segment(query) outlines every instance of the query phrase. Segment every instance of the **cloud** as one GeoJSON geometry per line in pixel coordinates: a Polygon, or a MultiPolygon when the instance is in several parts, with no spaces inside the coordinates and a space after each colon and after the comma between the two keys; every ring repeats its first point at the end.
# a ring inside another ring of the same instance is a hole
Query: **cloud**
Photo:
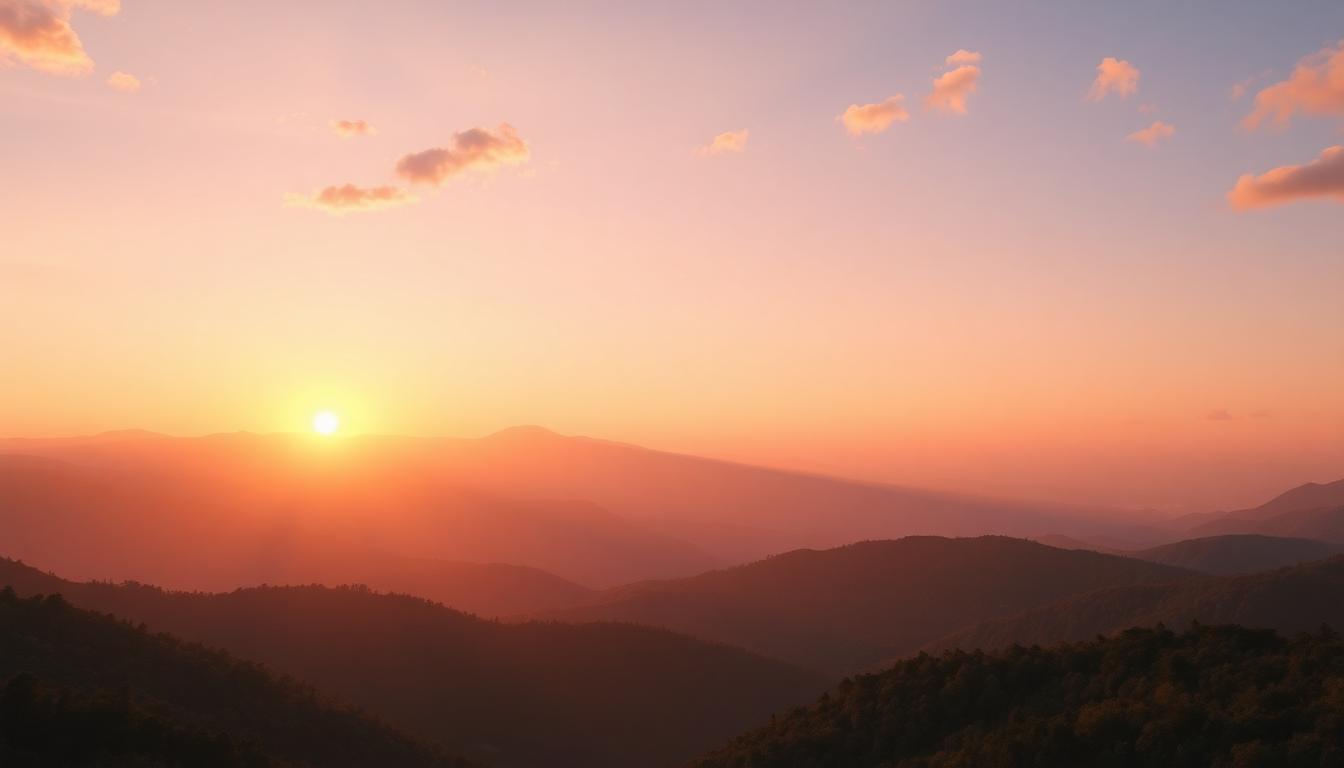
{"type": "Polygon", "coordinates": [[[1258,176],[1248,174],[1241,176],[1227,197],[1229,203],[1236,211],[1260,208],[1311,198],[1331,198],[1344,203],[1344,144],[1324,149],[1315,160],[1303,165],[1278,167],[1258,176]]]}
{"type": "Polygon", "coordinates": [[[697,149],[697,153],[706,156],[717,155],[727,153],[739,153],[744,151],[750,132],[746,129],[724,132],[715,136],[710,143],[697,149]]]}
{"type": "Polygon", "coordinates": [[[1150,102],[1139,105],[1138,111],[1143,114],[1152,114],[1158,112],[1158,104],[1150,102]]]}
{"type": "Polygon", "coordinates": [[[125,93],[133,93],[138,92],[141,88],[141,81],[133,75],[118,70],[107,78],[107,85],[113,89],[125,93]]]}
{"type": "Polygon", "coordinates": [[[1176,132],[1174,126],[1157,119],[1148,127],[1131,133],[1126,137],[1126,141],[1141,143],[1149,147],[1154,147],[1163,140],[1168,139],[1176,132]]]}
{"type": "Polygon", "coordinates": [[[968,64],[979,64],[982,58],[981,53],[960,49],[957,52],[945,58],[945,64],[950,67],[955,65],[968,64]]]}
{"type": "Polygon", "coordinates": [[[924,102],[926,107],[953,114],[967,114],[966,101],[970,94],[976,91],[981,70],[976,64],[969,62],[978,62],[982,59],[979,53],[963,50],[958,51],[945,59],[947,66],[960,65],[936,78],[933,84],[933,89],[924,102]]]}
{"type": "Polygon", "coordinates": [[[115,15],[120,9],[119,0],[0,0],[0,64],[13,61],[44,72],[70,76],[86,75],[94,69],[94,63],[85,50],[79,37],[70,23],[73,10],[78,8],[105,15],[115,15]]]}
{"type": "Polygon", "coordinates": [[[880,134],[889,128],[893,122],[906,122],[909,118],[909,112],[903,107],[904,98],[903,94],[896,94],[880,102],[860,105],[852,104],[837,118],[851,135],[858,136],[869,134],[880,134]]]}
{"type": "Polygon", "coordinates": [[[502,122],[493,132],[482,128],[474,128],[454,134],[448,147],[437,147],[404,156],[397,162],[396,173],[411,182],[441,185],[454,176],[468,170],[486,170],[503,165],[513,165],[527,161],[530,154],[528,146],[511,125],[502,122]]]}
{"type": "Polygon", "coordinates": [[[1127,97],[1137,91],[1140,71],[1126,60],[1121,60],[1111,57],[1105,57],[1097,67],[1098,74],[1091,87],[1087,97],[1089,101],[1100,102],[1108,93],[1113,92],[1122,98],[1127,97]]]}
{"type": "Polygon", "coordinates": [[[316,209],[335,214],[377,210],[417,202],[417,198],[404,189],[391,186],[359,187],[351,183],[339,186],[329,186],[311,195],[290,194],[286,196],[286,204],[316,209]]]}
{"type": "Polygon", "coordinates": [[[1211,421],[1229,421],[1234,420],[1235,417],[1228,411],[1224,409],[1213,409],[1206,414],[1205,419],[1211,421]]]}
{"type": "Polygon", "coordinates": [[[1344,40],[1335,47],[1324,49],[1301,60],[1288,78],[1260,90],[1255,98],[1253,111],[1242,120],[1242,126],[1248,130],[1255,130],[1267,121],[1271,121],[1277,126],[1286,126],[1297,112],[1309,115],[1333,115],[1344,116],[1344,40]]]}
{"type": "Polygon", "coordinates": [[[347,138],[365,135],[372,135],[377,133],[376,129],[364,120],[352,120],[342,119],[340,120],[332,120],[330,124],[334,132],[339,136],[343,138],[347,138]]]}

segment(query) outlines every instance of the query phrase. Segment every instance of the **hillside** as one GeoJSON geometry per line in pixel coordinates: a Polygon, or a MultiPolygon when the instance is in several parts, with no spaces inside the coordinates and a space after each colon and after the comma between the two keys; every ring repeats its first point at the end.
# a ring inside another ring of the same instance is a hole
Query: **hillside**
{"type": "Polygon", "coordinates": [[[1339,547],[1319,540],[1244,534],[1236,534],[1187,540],[1132,553],[1132,557],[1165,564],[1205,573],[1221,575],[1262,571],[1325,558],[1340,552],[1339,547]]]}
{"type": "Polygon", "coordinates": [[[932,644],[929,648],[998,648],[1013,644],[1043,644],[1081,640],[1133,626],[1150,626],[1160,622],[1172,626],[1184,626],[1193,621],[1209,624],[1233,623],[1245,626],[1270,628],[1289,633],[1309,631],[1323,624],[1344,628],[1344,555],[1263,573],[1218,577],[1208,577],[1176,583],[1126,586],[1081,595],[1011,617],[988,621],[977,627],[950,635],[932,644]]]}
{"type": "Polygon", "coordinates": [[[108,612],[272,666],[363,707],[407,731],[501,766],[659,766],[687,759],[743,729],[764,721],[773,711],[808,700],[827,684],[819,676],[733,648],[703,642],[662,630],[615,624],[500,623],[482,620],[420,599],[351,588],[296,587],[244,589],[222,594],[169,593],[149,586],[70,583],[11,561],[0,561],[0,584],[11,584],[21,592],[60,592],[74,604],[108,612]]]}
{"type": "Polygon", "coordinates": [[[916,768],[980,768],[984,766],[1161,766],[1175,768],[1214,766],[1319,766],[1344,764],[1340,714],[1344,709],[1344,642],[1331,633],[1285,640],[1271,632],[1229,627],[1201,627],[1179,635],[1167,630],[1132,629],[1110,638],[1048,648],[1015,648],[992,654],[959,652],[904,660],[885,672],[848,679],[812,706],[792,711],[695,763],[700,768],[916,768]]]}
{"type": "Polygon", "coordinates": [[[68,460],[0,454],[0,528],[6,531],[5,554],[41,563],[80,579],[133,579],[182,589],[221,590],[264,583],[361,583],[414,593],[491,616],[567,604],[587,591],[581,585],[609,586],[638,579],[690,574],[713,567],[713,559],[689,544],[664,536],[583,501],[509,500],[465,487],[392,455],[360,460],[343,453],[324,453],[298,439],[243,437],[182,443],[145,439],[50,449],[73,454],[68,460]],[[474,568],[470,564],[509,564],[533,569],[474,568]]]}
{"type": "Polygon", "coordinates": [[[325,702],[310,690],[249,663],[164,635],[154,635],[113,618],[77,609],[58,597],[19,598],[12,589],[0,590],[0,753],[7,765],[111,764],[142,765],[184,765],[465,766],[464,761],[450,760],[357,712],[325,702]]]}
{"type": "Polygon", "coordinates": [[[864,542],[825,551],[798,550],[746,565],[679,580],[638,584],[601,593],[593,604],[548,614],[569,621],[626,621],[662,627],[743,647],[807,667],[845,674],[885,659],[902,656],[947,633],[995,617],[1007,616],[1072,595],[1112,586],[1178,580],[1191,574],[1168,566],[1085,551],[1066,551],[1024,540],[999,537],[961,539],[910,537],[897,540],[864,542]]]}

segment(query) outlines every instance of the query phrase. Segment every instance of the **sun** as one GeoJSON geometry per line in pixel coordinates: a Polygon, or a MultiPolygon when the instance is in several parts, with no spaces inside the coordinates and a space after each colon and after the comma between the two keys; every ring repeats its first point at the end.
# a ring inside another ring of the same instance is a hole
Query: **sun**
{"type": "Polygon", "coordinates": [[[334,434],[340,427],[339,419],[336,414],[329,410],[321,410],[314,414],[312,421],[313,430],[317,433],[325,436],[334,434]]]}

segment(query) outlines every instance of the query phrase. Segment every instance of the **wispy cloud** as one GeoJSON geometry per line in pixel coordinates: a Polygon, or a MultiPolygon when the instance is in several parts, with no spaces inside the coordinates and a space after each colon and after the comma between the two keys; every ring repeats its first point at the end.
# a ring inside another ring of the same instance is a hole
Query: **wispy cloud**
{"type": "Polygon", "coordinates": [[[707,144],[698,148],[696,153],[707,156],[711,156],[727,153],[740,153],[744,150],[749,137],[749,132],[746,128],[740,130],[724,132],[717,135],[707,144]]]}
{"type": "Polygon", "coordinates": [[[1126,137],[1127,141],[1143,144],[1151,148],[1155,146],[1162,141],[1168,139],[1175,134],[1175,126],[1160,120],[1156,120],[1146,128],[1133,132],[1126,137]]]}
{"type": "Polygon", "coordinates": [[[288,205],[312,208],[335,214],[378,210],[416,202],[417,198],[404,189],[392,186],[360,187],[353,184],[347,184],[336,186],[330,186],[310,195],[292,194],[285,196],[288,205]]]}
{"type": "Polygon", "coordinates": [[[1137,91],[1140,71],[1126,60],[1117,59],[1113,57],[1105,57],[1097,67],[1097,75],[1088,93],[1088,100],[1098,102],[1105,98],[1108,93],[1114,93],[1123,99],[1137,91]]]}
{"type": "Polygon", "coordinates": [[[78,8],[104,15],[115,15],[120,9],[119,0],[0,0],[0,65],[9,60],[48,73],[71,76],[86,75],[94,69],[94,63],[85,50],[82,42],[70,23],[73,11],[78,8]]]}
{"type": "Polygon", "coordinates": [[[454,176],[469,170],[483,170],[526,162],[530,155],[528,145],[511,125],[502,122],[494,131],[482,128],[474,128],[454,134],[448,146],[433,148],[401,157],[396,166],[396,173],[410,182],[441,185],[454,176]]]}
{"type": "Polygon", "coordinates": [[[904,95],[896,94],[880,102],[865,104],[852,104],[837,118],[851,135],[857,136],[882,133],[895,122],[906,122],[910,116],[904,105],[904,95]]]}
{"type": "Polygon", "coordinates": [[[348,138],[358,136],[373,135],[378,131],[365,120],[337,119],[330,122],[332,130],[339,136],[343,138],[348,138]]]}
{"type": "Polygon", "coordinates": [[[1206,413],[1205,418],[1210,421],[1230,421],[1235,419],[1232,413],[1225,409],[1212,409],[1206,413]]]}
{"type": "Polygon", "coordinates": [[[1227,197],[1230,205],[1238,210],[1268,207],[1304,199],[1323,198],[1344,202],[1344,144],[1326,148],[1315,160],[1305,164],[1278,167],[1257,176],[1250,174],[1242,175],[1227,197]]]}
{"type": "Polygon", "coordinates": [[[1344,116],[1344,40],[1334,47],[1324,49],[1301,60],[1287,79],[1271,85],[1259,91],[1255,98],[1253,111],[1242,120],[1242,126],[1248,130],[1255,130],[1268,121],[1277,126],[1287,126],[1294,114],[1344,116]]]}
{"type": "Polygon", "coordinates": [[[107,85],[114,90],[125,93],[134,93],[139,91],[142,86],[141,81],[133,75],[122,71],[117,71],[110,75],[106,81],[107,85]]]}

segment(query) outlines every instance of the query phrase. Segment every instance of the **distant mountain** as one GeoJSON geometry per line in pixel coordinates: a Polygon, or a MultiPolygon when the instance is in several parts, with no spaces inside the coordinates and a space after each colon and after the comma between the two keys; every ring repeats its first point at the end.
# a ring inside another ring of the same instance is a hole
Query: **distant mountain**
{"type": "Polygon", "coordinates": [[[1254,534],[1270,536],[1316,539],[1338,545],[1344,545],[1344,507],[1293,510],[1262,518],[1223,517],[1189,529],[1186,535],[1202,537],[1236,534],[1254,534]]]}
{"type": "Polygon", "coordinates": [[[298,765],[349,766],[466,766],[465,760],[450,759],[357,712],[322,700],[312,691],[231,656],[164,635],[154,635],[111,617],[76,609],[57,597],[21,598],[7,588],[0,591],[0,763],[7,765],[245,766],[298,765]]]}
{"type": "Polygon", "coordinates": [[[1133,629],[1110,638],[1048,648],[1015,648],[991,654],[960,652],[906,659],[887,671],[846,680],[810,707],[795,709],[693,764],[699,768],[790,768],[840,766],[844,768],[1030,766],[1319,766],[1344,764],[1344,747],[1339,734],[1344,678],[1344,642],[1331,633],[1285,640],[1270,632],[1231,627],[1202,627],[1179,635],[1167,630],[1133,629]]]}
{"type": "Polygon", "coordinates": [[[1088,552],[1057,549],[1026,540],[997,537],[968,538],[910,537],[903,539],[865,542],[823,551],[798,550],[746,565],[679,580],[642,583],[600,593],[592,604],[547,614],[568,621],[624,621],[665,627],[707,639],[738,645],[766,655],[835,674],[849,673],[882,660],[902,656],[947,633],[993,617],[1003,617],[1068,596],[1110,586],[1175,581],[1193,575],[1186,571],[1143,561],[1088,552]]]}
{"type": "Polygon", "coordinates": [[[1257,507],[1233,511],[1187,515],[1169,523],[1170,530],[1179,532],[1182,539],[1231,534],[1255,534],[1319,539],[1344,544],[1344,480],[1327,483],[1308,483],[1285,492],[1257,507]]]}
{"type": "Polygon", "coordinates": [[[178,588],[218,590],[259,583],[364,582],[383,589],[407,590],[492,616],[567,604],[584,593],[580,584],[607,586],[632,580],[700,572],[715,564],[706,553],[583,501],[511,500],[478,492],[393,454],[365,459],[302,439],[232,437],[195,441],[149,438],[48,448],[66,458],[0,454],[0,523],[7,552],[83,578],[134,579],[178,588]],[[460,561],[526,566],[548,572],[471,568],[460,561]]]}
{"type": "MultiPolygon", "coordinates": [[[[739,649],[696,640],[667,631],[620,624],[499,623],[483,620],[420,599],[353,588],[294,587],[244,589],[222,594],[171,593],[147,586],[68,582],[12,561],[0,561],[0,584],[9,584],[22,594],[59,592],[76,605],[113,614],[187,639],[207,643],[297,677],[363,707],[407,731],[503,768],[524,766],[640,768],[677,764],[768,718],[771,712],[808,700],[827,685],[822,677],[739,649]]],[[[369,761],[367,765],[397,765],[401,763],[369,761]]]]}
{"type": "Polygon", "coordinates": [[[1042,530],[1066,530],[1080,533],[1124,530],[1130,525],[1062,506],[993,499],[766,468],[659,451],[591,438],[562,436],[535,426],[507,430],[479,440],[435,440],[435,452],[452,472],[510,496],[586,499],[697,545],[727,563],[741,563],[790,549],[834,547],[859,540],[921,535],[967,536],[986,534],[1027,535],[1042,530]]]}
{"type": "Polygon", "coordinates": [[[1243,534],[1228,535],[1186,540],[1132,553],[1133,557],[1205,573],[1223,575],[1262,571],[1325,558],[1340,552],[1340,547],[1320,540],[1243,534]]]}
{"type": "Polygon", "coordinates": [[[974,628],[951,634],[927,646],[931,649],[951,648],[992,649],[1014,644],[1044,644],[1082,640],[1133,626],[1150,626],[1159,623],[1181,628],[1193,621],[1209,624],[1232,624],[1270,628],[1289,633],[1313,630],[1323,624],[1344,628],[1344,555],[1329,559],[1261,573],[1219,577],[1206,577],[1178,582],[1121,586],[1080,595],[1009,617],[990,620],[974,628]]]}
{"type": "Polygon", "coordinates": [[[1264,520],[1290,512],[1316,509],[1344,507],[1344,479],[1324,484],[1308,483],[1290,490],[1257,507],[1232,514],[1232,516],[1264,520]]]}
{"type": "Polygon", "coordinates": [[[533,566],[589,586],[607,586],[640,579],[685,576],[719,565],[746,562],[789,549],[834,547],[860,540],[923,534],[958,536],[989,534],[1030,535],[1046,529],[1083,537],[1128,532],[1133,523],[1061,506],[990,499],[779,470],[663,452],[596,439],[562,436],[539,427],[520,427],[477,439],[364,436],[324,440],[303,435],[221,435],[199,438],[172,438],[138,435],[129,440],[0,441],[0,452],[40,455],[79,465],[159,477],[171,484],[197,488],[201,501],[216,497],[264,509],[283,505],[291,516],[358,520],[396,510],[372,530],[372,541],[392,554],[533,566]],[[409,539],[395,535],[403,523],[437,522],[434,536],[409,539]],[[505,517],[515,537],[495,535],[491,521],[505,517]]]}

